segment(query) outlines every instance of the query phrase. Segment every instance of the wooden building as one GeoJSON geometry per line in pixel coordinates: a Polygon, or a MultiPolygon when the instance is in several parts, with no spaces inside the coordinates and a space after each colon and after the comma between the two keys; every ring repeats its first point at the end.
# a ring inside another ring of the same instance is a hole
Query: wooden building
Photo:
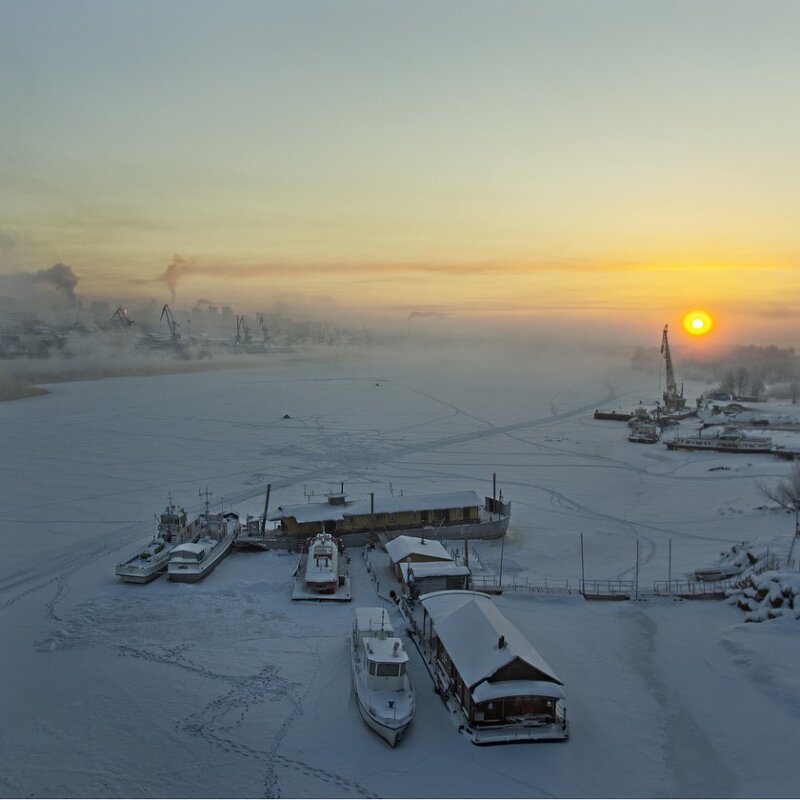
{"type": "MultiPolygon", "coordinates": [[[[328,494],[326,503],[311,503],[293,506],[281,506],[269,517],[270,521],[278,521],[281,532],[286,535],[308,537],[323,531],[338,535],[365,533],[372,531],[389,532],[408,530],[422,530],[427,527],[437,528],[457,525],[481,523],[481,500],[474,491],[464,491],[421,496],[404,495],[353,501],[348,500],[344,492],[328,494]]],[[[506,513],[510,513],[510,506],[505,503],[506,513]]]]}
{"type": "Polygon", "coordinates": [[[440,591],[420,596],[416,623],[418,636],[426,643],[427,657],[440,692],[454,700],[461,709],[468,730],[477,744],[514,741],[559,740],[569,738],[562,681],[514,624],[501,613],[488,595],[470,591],[440,591]]]}
{"type": "Polygon", "coordinates": [[[401,585],[404,592],[414,599],[423,594],[439,591],[471,589],[471,572],[469,567],[457,564],[452,561],[432,561],[430,562],[413,562],[400,564],[401,580],[401,585]]]}
{"type": "Polygon", "coordinates": [[[452,562],[452,557],[440,542],[413,536],[400,535],[386,543],[385,547],[389,556],[391,569],[396,579],[402,582],[401,564],[431,562],[452,562]]]}

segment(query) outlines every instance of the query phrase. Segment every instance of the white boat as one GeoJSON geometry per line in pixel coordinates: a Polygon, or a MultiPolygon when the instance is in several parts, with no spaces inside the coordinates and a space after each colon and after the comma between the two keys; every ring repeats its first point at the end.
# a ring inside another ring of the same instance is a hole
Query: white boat
{"type": "Polygon", "coordinates": [[[407,670],[408,656],[400,639],[393,635],[393,629],[386,610],[379,607],[357,609],[352,631],[351,664],[352,679],[360,714],[367,725],[394,747],[407,729],[415,713],[415,697],[407,670]]]}
{"type": "Polygon", "coordinates": [[[238,514],[233,512],[221,513],[210,513],[207,498],[205,510],[188,528],[194,535],[188,543],[178,545],[172,550],[167,567],[169,580],[180,582],[197,582],[213,571],[216,567],[231,551],[234,539],[241,528],[238,514]]]}
{"type": "Polygon", "coordinates": [[[656,443],[660,437],[660,429],[656,421],[651,419],[634,419],[632,424],[630,433],[628,437],[628,442],[639,443],[656,443]]]}
{"type": "Polygon", "coordinates": [[[166,571],[170,556],[175,547],[187,542],[193,534],[189,529],[185,510],[176,506],[170,497],[167,507],[158,518],[157,533],[149,543],[132,557],[116,566],[116,575],[126,582],[143,584],[153,580],[166,571]]]}
{"type": "Polygon", "coordinates": [[[331,535],[323,532],[312,539],[309,545],[304,578],[307,589],[321,593],[331,593],[335,592],[339,584],[338,566],[339,554],[338,544],[331,535]]]}
{"type": "Polygon", "coordinates": [[[716,435],[703,435],[676,437],[666,443],[669,449],[702,450],[710,450],[726,452],[770,453],[774,450],[771,438],[767,436],[749,434],[740,429],[733,426],[727,426],[716,435]]]}

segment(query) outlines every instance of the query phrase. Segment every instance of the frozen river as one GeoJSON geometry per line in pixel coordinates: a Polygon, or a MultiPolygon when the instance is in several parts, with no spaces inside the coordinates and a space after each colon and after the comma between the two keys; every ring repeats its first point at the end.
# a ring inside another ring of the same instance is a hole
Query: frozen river
{"type": "MultiPolygon", "coordinates": [[[[797,623],[742,624],[742,613],[720,602],[587,603],[578,597],[543,597],[506,591],[496,604],[522,629],[565,682],[573,738],[565,744],[476,748],[457,732],[419,659],[411,661],[419,709],[405,740],[392,751],[361,722],[351,693],[346,643],[354,606],[381,602],[359,556],[353,555],[352,605],[291,603],[292,555],[236,552],[201,584],[121,585],[113,575],[114,565],[148,539],[168,493],[191,513],[200,509],[200,490],[242,513],[261,514],[265,484],[272,484],[271,506],[316,500],[343,481],[350,495],[472,490],[490,494],[493,472],[514,509],[503,561],[504,580],[578,581],[580,533],[584,535],[587,579],[633,578],[638,541],[641,585],[666,579],[671,551],[673,577],[707,564],[732,543],[754,538],[785,547],[792,522],[767,508],[756,484],[785,476],[789,466],[771,457],[684,453],[626,442],[624,426],[593,420],[593,409],[655,399],[654,379],[597,362],[541,364],[534,353],[505,360],[490,353],[429,353],[423,360],[373,351],[262,368],[58,384],[47,395],[0,404],[2,495],[0,507],[0,712],[0,796],[293,796],[298,797],[795,796],[791,765],[800,744],[797,623]]],[[[499,569],[500,543],[477,547],[486,570],[499,569]]]]}

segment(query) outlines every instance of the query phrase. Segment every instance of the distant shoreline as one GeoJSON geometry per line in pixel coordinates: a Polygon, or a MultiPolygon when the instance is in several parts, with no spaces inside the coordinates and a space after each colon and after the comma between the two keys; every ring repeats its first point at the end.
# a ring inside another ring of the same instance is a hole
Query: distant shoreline
{"type": "Polygon", "coordinates": [[[284,365],[289,361],[309,361],[324,355],[326,359],[341,358],[344,351],[335,349],[322,351],[312,349],[271,355],[245,355],[222,359],[204,359],[181,361],[161,358],[136,364],[119,363],[115,365],[88,363],[79,356],[71,358],[17,361],[9,362],[16,369],[13,374],[0,375],[0,402],[17,400],[49,394],[49,390],[40,385],[126,377],[134,377],[204,372],[225,369],[245,369],[284,365]]]}
{"type": "Polygon", "coordinates": [[[0,381],[0,402],[17,400],[49,394],[48,390],[35,384],[17,380],[4,382],[0,381]]]}

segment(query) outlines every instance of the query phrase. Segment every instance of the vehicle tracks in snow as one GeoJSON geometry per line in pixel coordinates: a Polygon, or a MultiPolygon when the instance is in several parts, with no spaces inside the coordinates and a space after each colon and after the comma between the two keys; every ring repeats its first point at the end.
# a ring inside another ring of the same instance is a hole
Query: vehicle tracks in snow
{"type": "MultiPolygon", "coordinates": [[[[53,560],[45,568],[40,568],[38,559],[30,566],[0,579],[0,596],[10,593],[0,604],[0,610],[7,608],[29,594],[71,574],[81,568],[117,551],[143,530],[139,523],[132,523],[114,531],[95,534],[70,548],[68,554],[53,560]],[[15,594],[10,594],[15,589],[22,589],[15,594]]],[[[393,462],[414,454],[433,451],[543,425],[585,414],[615,398],[613,392],[596,401],[552,415],[539,417],[500,426],[495,426],[470,414],[447,402],[417,390],[411,390],[445,405],[465,416],[479,421],[488,427],[440,437],[430,440],[373,449],[358,465],[360,470],[367,471],[379,465],[393,462]]],[[[345,454],[313,469],[305,470],[272,484],[272,490],[275,491],[328,475],[340,468],[351,468],[350,458],[345,454]]],[[[238,503],[261,495],[264,489],[247,486],[241,490],[224,496],[230,503],[238,503]]],[[[249,468],[235,473],[228,473],[226,477],[248,475],[254,471],[249,468]]],[[[212,478],[194,478],[192,482],[201,483],[212,478]]]]}

